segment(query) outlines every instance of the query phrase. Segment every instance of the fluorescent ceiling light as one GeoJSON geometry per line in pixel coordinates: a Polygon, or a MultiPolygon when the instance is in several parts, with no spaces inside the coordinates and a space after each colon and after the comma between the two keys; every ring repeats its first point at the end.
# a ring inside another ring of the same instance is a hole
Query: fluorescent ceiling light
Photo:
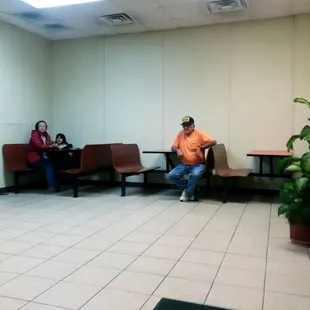
{"type": "Polygon", "coordinates": [[[39,9],[44,8],[56,7],[63,6],[79,4],[103,1],[101,0],[21,0],[34,7],[39,9]]]}

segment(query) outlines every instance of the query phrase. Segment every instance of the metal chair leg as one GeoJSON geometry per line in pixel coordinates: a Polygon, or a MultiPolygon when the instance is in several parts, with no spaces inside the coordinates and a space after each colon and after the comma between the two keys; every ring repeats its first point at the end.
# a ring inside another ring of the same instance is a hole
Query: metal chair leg
{"type": "Polygon", "coordinates": [[[228,187],[228,185],[229,179],[225,178],[223,178],[223,194],[222,201],[223,203],[227,203],[228,187]]]}
{"type": "Polygon", "coordinates": [[[144,173],[144,189],[147,189],[148,181],[148,174],[146,173],[144,173]]]}
{"type": "Polygon", "coordinates": [[[199,186],[197,185],[195,189],[194,196],[194,201],[199,201],[199,186]]]}
{"type": "Polygon", "coordinates": [[[75,176],[72,177],[72,182],[73,196],[74,198],[78,198],[78,178],[75,176]]]}
{"type": "Polygon", "coordinates": [[[122,174],[121,177],[121,197],[124,197],[126,194],[126,175],[122,174]]]}
{"type": "Polygon", "coordinates": [[[15,194],[19,194],[19,174],[18,172],[14,172],[14,192],[15,194]]]}

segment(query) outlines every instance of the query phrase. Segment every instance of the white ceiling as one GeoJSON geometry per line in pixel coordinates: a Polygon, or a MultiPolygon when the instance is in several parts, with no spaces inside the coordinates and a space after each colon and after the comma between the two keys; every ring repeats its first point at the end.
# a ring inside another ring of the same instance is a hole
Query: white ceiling
{"type": "Polygon", "coordinates": [[[0,0],[0,19],[46,38],[53,40],[83,37],[103,35],[110,35],[167,29],[198,26],[218,23],[222,23],[255,19],[273,18],[306,13],[310,13],[310,0],[248,0],[249,8],[242,11],[217,14],[210,14],[206,7],[205,0],[104,0],[97,2],[39,10],[47,15],[42,22],[30,23],[12,14],[16,13],[37,11],[33,8],[20,0],[0,0]],[[114,13],[127,13],[136,20],[136,23],[130,25],[116,26],[109,26],[99,22],[99,16],[114,13]],[[60,23],[68,27],[68,29],[56,30],[48,30],[43,27],[43,23],[60,23]]]}

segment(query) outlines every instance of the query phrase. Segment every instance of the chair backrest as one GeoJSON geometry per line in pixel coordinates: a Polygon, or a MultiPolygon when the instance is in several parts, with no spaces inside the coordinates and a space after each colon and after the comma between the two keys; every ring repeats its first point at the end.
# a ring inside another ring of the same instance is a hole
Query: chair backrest
{"type": "Polygon", "coordinates": [[[114,167],[116,171],[121,171],[125,168],[132,167],[132,168],[141,169],[142,167],[140,159],[140,154],[139,149],[137,144],[117,144],[115,145],[111,145],[112,154],[114,167]]]}
{"type": "Polygon", "coordinates": [[[91,171],[95,171],[101,168],[109,167],[109,164],[112,168],[113,167],[111,157],[110,145],[108,144],[99,144],[95,145],[86,145],[83,150],[82,152],[81,161],[81,170],[86,172],[91,171]]]}
{"type": "Polygon", "coordinates": [[[206,165],[209,170],[213,170],[214,168],[216,172],[217,172],[224,169],[229,169],[227,158],[227,156],[226,149],[224,144],[218,144],[209,149],[208,156],[207,155],[206,165]]]}
{"type": "Polygon", "coordinates": [[[23,171],[29,169],[28,165],[27,164],[27,156],[28,144],[7,144],[3,145],[3,155],[5,164],[7,168],[11,171],[23,171]]]}

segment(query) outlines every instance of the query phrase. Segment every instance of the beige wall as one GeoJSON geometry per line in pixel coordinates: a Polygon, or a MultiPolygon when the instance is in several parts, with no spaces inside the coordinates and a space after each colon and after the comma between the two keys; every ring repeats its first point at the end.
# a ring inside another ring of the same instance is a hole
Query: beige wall
{"type": "MultiPolygon", "coordinates": [[[[7,143],[20,143],[28,141],[30,132],[37,120],[44,119],[52,125],[51,74],[50,75],[51,53],[51,45],[48,41],[44,40],[10,25],[0,22],[0,145],[7,143]]],[[[11,185],[11,175],[4,168],[2,155],[0,157],[0,188],[11,185]]]]}
{"type": "MultiPolygon", "coordinates": [[[[310,61],[310,38],[308,34],[310,27],[310,15],[287,18],[211,26],[173,31],[103,38],[95,38],[54,43],[53,53],[54,75],[54,127],[67,134],[74,144],[79,145],[95,142],[137,142],[142,150],[152,148],[169,148],[178,129],[181,117],[190,113],[196,120],[197,126],[225,144],[229,151],[229,162],[234,167],[252,167],[252,159],[245,156],[248,151],[254,149],[284,149],[288,137],[306,122],[309,111],[304,107],[295,106],[292,100],[296,95],[310,98],[310,61]]],[[[159,156],[143,155],[144,164],[163,163],[159,156]]]]}

